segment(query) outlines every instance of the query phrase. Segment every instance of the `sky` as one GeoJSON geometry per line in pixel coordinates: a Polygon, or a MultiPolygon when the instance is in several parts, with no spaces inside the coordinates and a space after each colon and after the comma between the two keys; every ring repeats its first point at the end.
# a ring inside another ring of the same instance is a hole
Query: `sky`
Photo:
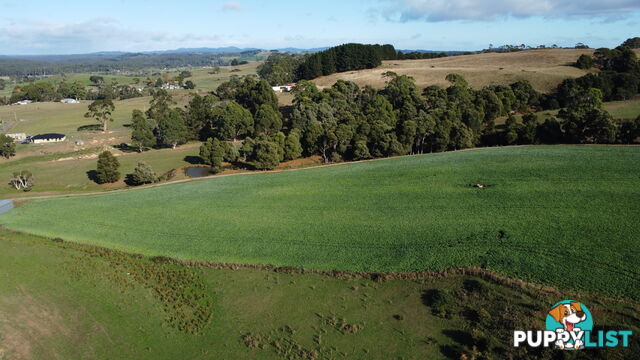
{"type": "Polygon", "coordinates": [[[578,41],[594,47],[615,47],[629,37],[640,36],[640,0],[355,0],[324,0],[320,1],[288,0],[235,0],[231,1],[197,0],[126,0],[68,2],[32,0],[28,1],[0,0],[0,54],[74,54],[104,51],[147,51],[194,47],[222,47],[231,46],[270,49],[291,47],[306,48],[333,46],[348,42],[393,44],[397,49],[460,50],[477,50],[507,44],[574,46],[578,41]]]}

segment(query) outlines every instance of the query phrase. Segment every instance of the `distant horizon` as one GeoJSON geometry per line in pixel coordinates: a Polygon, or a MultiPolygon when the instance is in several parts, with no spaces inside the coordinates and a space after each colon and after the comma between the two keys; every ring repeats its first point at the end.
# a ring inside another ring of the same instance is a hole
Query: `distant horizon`
{"type": "MultiPolygon", "coordinates": [[[[257,47],[241,47],[232,45],[217,47],[213,46],[209,47],[189,47],[149,50],[114,50],[96,51],[80,53],[53,53],[31,54],[0,54],[0,57],[36,57],[59,56],[74,56],[112,54],[134,54],[139,53],[143,54],[166,53],[175,53],[179,52],[188,53],[195,53],[199,50],[220,50],[219,54],[225,54],[221,49],[234,49],[242,52],[259,50],[267,52],[272,51],[284,51],[288,49],[294,49],[303,52],[319,51],[346,43],[341,43],[336,45],[305,48],[299,47],[281,47],[277,48],[257,47]]],[[[453,52],[476,52],[489,49],[489,47],[468,50],[460,49],[441,49],[419,48],[400,48],[394,45],[396,51],[453,52]]],[[[621,39],[618,44],[610,46],[599,46],[595,47],[587,44],[591,49],[605,48],[614,48],[624,42],[627,38],[621,39]]],[[[537,47],[541,45],[545,45],[547,49],[551,49],[554,44],[540,44],[536,45],[528,44],[523,44],[533,50],[538,49],[537,47]]],[[[494,50],[506,45],[523,45],[521,44],[492,44],[494,50]]],[[[558,48],[570,49],[575,47],[577,43],[569,46],[561,46],[557,44],[558,48]]],[[[369,44],[378,44],[382,45],[384,43],[366,43],[369,44]]],[[[348,43],[358,43],[354,41],[348,43]]]]}
{"type": "Polygon", "coordinates": [[[347,1],[329,0],[318,3],[290,0],[271,1],[263,0],[186,0],[178,4],[167,0],[148,1],[144,0],[131,1],[115,0],[107,6],[90,2],[75,3],[72,7],[40,0],[25,3],[14,0],[3,0],[0,21],[0,52],[11,55],[71,55],[101,52],[140,52],[169,50],[178,48],[227,47],[275,49],[280,48],[310,48],[329,47],[351,42],[360,43],[390,43],[400,49],[431,49],[445,51],[473,51],[506,44],[550,45],[554,43],[561,47],[570,47],[577,43],[584,43],[594,48],[616,46],[628,38],[636,36],[640,23],[640,3],[636,0],[619,0],[604,2],[597,0],[499,0],[359,0],[347,1]]]}

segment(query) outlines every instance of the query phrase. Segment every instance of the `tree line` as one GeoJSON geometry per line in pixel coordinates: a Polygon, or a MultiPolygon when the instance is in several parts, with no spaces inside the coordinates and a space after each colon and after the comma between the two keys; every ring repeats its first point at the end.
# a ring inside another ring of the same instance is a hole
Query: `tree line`
{"type": "Polygon", "coordinates": [[[276,53],[269,56],[265,62],[258,67],[258,74],[272,85],[278,85],[305,80],[309,80],[320,76],[324,76],[339,72],[374,68],[380,65],[383,60],[394,60],[427,59],[447,56],[447,53],[407,52],[396,51],[393,45],[370,45],[350,43],[330,48],[326,50],[302,56],[284,53],[276,53]]]}
{"type": "MultiPolygon", "coordinates": [[[[219,171],[223,162],[240,163],[256,169],[272,169],[281,162],[304,156],[319,155],[326,162],[335,162],[453,150],[482,146],[525,144],[584,143],[633,143],[640,135],[640,119],[616,121],[602,108],[606,93],[597,87],[577,88],[567,92],[562,86],[553,94],[540,94],[525,80],[506,85],[491,85],[477,90],[470,88],[463,76],[450,73],[446,78],[450,84],[446,89],[433,86],[420,90],[411,77],[387,72],[387,86],[379,90],[367,86],[363,88],[352,82],[339,80],[331,87],[320,90],[310,81],[299,81],[291,107],[279,108],[277,98],[265,79],[236,78],[220,85],[215,93],[203,97],[196,95],[185,108],[171,108],[172,100],[168,94],[159,91],[154,97],[147,112],[134,111],[133,144],[140,150],[153,145],[176,146],[189,140],[203,140],[200,152],[203,161],[219,171]],[[540,119],[535,111],[559,109],[558,115],[540,119]],[[505,124],[496,125],[496,119],[506,117],[505,124]],[[518,121],[515,114],[522,114],[522,120],[518,121]]],[[[577,79],[579,85],[585,80],[577,79]]]]}
{"type": "Polygon", "coordinates": [[[196,85],[192,80],[185,80],[192,76],[191,71],[183,70],[174,77],[170,77],[167,73],[163,73],[160,77],[154,78],[147,77],[144,81],[139,78],[133,78],[133,84],[120,84],[114,79],[109,82],[99,75],[92,75],[88,78],[94,85],[87,87],[79,81],[63,81],[57,84],[50,81],[44,81],[30,82],[24,85],[14,87],[12,94],[8,99],[0,98],[0,104],[11,104],[23,100],[29,100],[37,102],[56,101],[66,98],[72,98],[78,100],[91,100],[118,99],[123,100],[147,95],[157,88],[161,88],[166,84],[171,84],[184,89],[190,90],[195,89],[196,85]]]}
{"type": "Polygon", "coordinates": [[[58,101],[65,98],[70,98],[79,100],[118,99],[122,100],[126,99],[143,96],[143,93],[135,86],[131,85],[119,84],[115,81],[108,83],[102,82],[96,83],[96,88],[87,89],[87,87],[78,81],[69,82],[64,80],[58,84],[48,81],[38,81],[15,87],[12,92],[11,96],[7,99],[0,99],[0,103],[12,104],[22,100],[30,100],[35,102],[58,101]]]}
{"type": "Polygon", "coordinates": [[[640,87],[640,65],[637,57],[634,51],[629,46],[620,46],[614,49],[600,48],[595,51],[593,57],[588,55],[581,55],[576,62],[576,66],[583,69],[589,69],[594,67],[600,70],[598,73],[586,75],[576,79],[566,79],[557,87],[557,99],[560,106],[565,106],[568,101],[577,93],[584,92],[591,88],[595,88],[601,90],[604,101],[625,100],[629,99],[637,94],[640,87]]]}

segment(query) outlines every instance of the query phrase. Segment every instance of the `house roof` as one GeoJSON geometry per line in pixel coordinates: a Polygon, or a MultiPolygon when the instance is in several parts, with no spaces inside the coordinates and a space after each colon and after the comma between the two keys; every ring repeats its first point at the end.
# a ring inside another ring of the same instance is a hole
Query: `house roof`
{"type": "Polygon", "coordinates": [[[65,137],[66,136],[65,134],[55,133],[44,133],[46,134],[41,134],[31,137],[31,140],[45,140],[60,139],[65,137]]]}

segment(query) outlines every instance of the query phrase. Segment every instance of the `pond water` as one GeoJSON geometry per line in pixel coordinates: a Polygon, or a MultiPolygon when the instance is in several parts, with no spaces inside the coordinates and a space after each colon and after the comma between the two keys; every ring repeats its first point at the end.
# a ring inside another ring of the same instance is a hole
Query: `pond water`
{"type": "Polygon", "coordinates": [[[199,177],[203,177],[213,175],[210,170],[212,169],[209,167],[187,167],[185,170],[185,174],[189,177],[195,178],[199,177]]]}

